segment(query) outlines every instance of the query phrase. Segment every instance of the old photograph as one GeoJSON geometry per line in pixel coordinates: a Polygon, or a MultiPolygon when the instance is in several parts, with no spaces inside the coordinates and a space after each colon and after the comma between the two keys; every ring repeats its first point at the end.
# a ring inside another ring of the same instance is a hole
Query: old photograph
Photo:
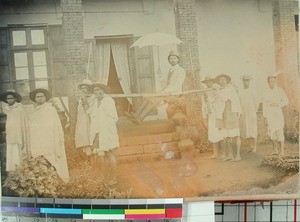
{"type": "Polygon", "coordinates": [[[299,198],[299,121],[300,99],[299,46],[299,2],[294,0],[30,0],[0,0],[0,131],[2,196],[17,197],[40,197],[116,199],[143,198],[167,198],[184,197],[188,200],[256,200],[299,198]]]}

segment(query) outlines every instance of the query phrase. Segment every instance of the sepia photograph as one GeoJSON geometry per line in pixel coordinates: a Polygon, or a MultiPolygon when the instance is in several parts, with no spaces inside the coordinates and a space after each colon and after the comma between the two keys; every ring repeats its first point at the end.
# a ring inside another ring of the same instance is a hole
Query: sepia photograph
{"type": "Polygon", "coordinates": [[[13,197],[39,197],[93,199],[170,198],[184,197],[186,201],[203,200],[257,200],[299,198],[299,120],[300,100],[299,45],[299,2],[294,0],[0,0],[0,114],[1,180],[2,196],[13,197]]]}

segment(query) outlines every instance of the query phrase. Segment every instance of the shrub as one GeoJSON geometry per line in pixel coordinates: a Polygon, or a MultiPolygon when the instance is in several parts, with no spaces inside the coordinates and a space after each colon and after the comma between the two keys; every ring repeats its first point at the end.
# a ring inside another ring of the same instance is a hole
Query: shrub
{"type": "Polygon", "coordinates": [[[17,196],[30,197],[53,197],[57,194],[58,177],[55,169],[44,157],[40,156],[36,158],[29,158],[25,160],[21,165],[17,167],[15,171],[9,172],[3,184],[4,190],[7,189],[7,191],[14,192],[17,196]]]}

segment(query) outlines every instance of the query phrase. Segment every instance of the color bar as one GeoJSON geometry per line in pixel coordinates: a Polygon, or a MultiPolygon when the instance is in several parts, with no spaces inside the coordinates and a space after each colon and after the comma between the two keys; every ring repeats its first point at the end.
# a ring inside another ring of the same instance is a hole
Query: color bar
{"type": "Polygon", "coordinates": [[[33,213],[40,213],[40,208],[36,208],[22,207],[1,207],[1,211],[14,212],[18,212],[33,213]]]}
{"type": "Polygon", "coordinates": [[[92,220],[94,219],[111,220],[109,219],[114,220],[123,220],[125,219],[125,215],[123,214],[83,214],[83,219],[87,219],[92,220]]]}
{"type": "Polygon", "coordinates": [[[73,209],[57,208],[40,208],[40,213],[51,214],[71,214],[75,215],[73,214],[79,215],[77,214],[82,214],[82,210],[80,209],[73,209]]]}
{"type": "Polygon", "coordinates": [[[133,220],[141,220],[150,219],[148,220],[155,219],[165,219],[165,214],[129,214],[127,215],[126,213],[125,217],[126,219],[133,220]]]}
{"type": "Polygon", "coordinates": [[[122,209],[83,209],[82,212],[82,214],[104,214],[108,215],[113,214],[124,214],[124,210],[122,209]]]}
{"type": "Polygon", "coordinates": [[[125,212],[126,216],[128,214],[132,215],[143,214],[165,214],[165,209],[126,209],[125,212]]]}
{"type": "Polygon", "coordinates": [[[175,209],[166,209],[166,218],[181,218],[182,216],[182,210],[181,208],[177,209],[173,208],[175,209]]]}

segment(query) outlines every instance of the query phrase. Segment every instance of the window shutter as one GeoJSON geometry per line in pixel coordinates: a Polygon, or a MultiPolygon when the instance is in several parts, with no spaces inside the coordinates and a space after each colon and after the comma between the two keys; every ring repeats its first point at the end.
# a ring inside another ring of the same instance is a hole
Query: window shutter
{"type": "Polygon", "coordinates": [[[65,54],[64,47],[62,28],[62,26],[60,25],[52,25],[48,26],[49,48],[50,59],[51,73],[51,77],[53,78],[52,87],[52,92],[55,97],[59,94],[62,96],[66,96],[67,95],[67,91],[66,82],[67,84],[66,75],[66,71],[64,63],[65,54]]]}
{"type": "Polygon", "coordinates": [[[5,28],[0,28],[0,91],[3,92],[12,87],[10,83],[11,79],[11,73],[9,69],[9,57],[10,59],[9,52],[9,45],[8,30],[5,28]]]}

